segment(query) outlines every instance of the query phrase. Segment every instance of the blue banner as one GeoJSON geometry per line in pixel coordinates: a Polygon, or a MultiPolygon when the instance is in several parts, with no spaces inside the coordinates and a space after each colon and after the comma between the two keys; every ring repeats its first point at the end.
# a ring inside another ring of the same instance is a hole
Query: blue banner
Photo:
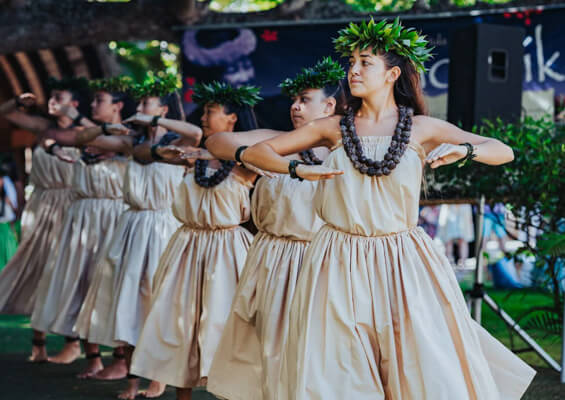
{"type": "MultiPolygon", "coordinates": [[[[236,85],[248,83],[262,86],[262,96],[267,100],[256,109],[262,125],[279,129],[289,128],[288,115],[288,100],[281,96],[278,85],[284,78],[293,76],[303,67],[310,66],[323,57],[329,55],[339,58],[333,51],[332,39],[344,25],[328,24],[308,25],[244,29],[185,31],[182,38],[184,90],[184,98],[187,114],[191,114],[195,108],[191,98],[193,85],[198,81],[223,80],[236,85]]],[[[448,47],[451,32],[476,23],[485,23],[521,26],[527,31],[524,43],[524,68],[523,89],[530,91],[554,89],[556,98],[565,98],[565,30],[562,25],[565,20],[565,9],[544,11],[534,10],[521,12],[433,19],[405,20],[405,25],[414,27],[425,34],[435,47],[435,57],[427,64],[428,72],[424,74],[422,80],[425,94],[429,96],[446,95],[448,87],[448,47]]]]}

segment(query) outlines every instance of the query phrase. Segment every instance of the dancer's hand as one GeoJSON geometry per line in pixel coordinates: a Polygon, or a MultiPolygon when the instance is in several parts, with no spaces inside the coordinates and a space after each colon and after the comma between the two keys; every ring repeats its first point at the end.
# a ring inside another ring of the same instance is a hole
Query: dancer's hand
{"type": "Polygon", "coordinates": [[[153,115],[149,115],[140,113],[137,113],[123,121],[125,123],[130,123],[145,126],[149,126],[151,123],[154,117],[153,115]]]}
{"type": "Polygon", "coordinates": [[[259,168],[251,164],[242,162],[242,164],[245,168],[258,175],[263,177],[272,178],[276,176],[277,175],[273,173],[259,168]]]}
{"type": "Polygon", "coordinates": [[[208,160],[208,161],[212,160],[216,160],[216,157],[209,152],[208,150],[204,149],[193,149],[195,150],[184,153],[182,157],[186,159],[191,159],[208,160]]]}
{"type": "Polygon", "coordinates": [[[76,160],[68,153],[63,149],[57,146],[55,147],[54,147],[52,151],[53,153],[58,159],[67,163],[74,163],[76,160]]]}
{"type": "Polygon", "coordinates": [[[326,167],[322,165],[311,165],[299,164],[296,168],[296,175],[306,180],[315,181],[325,179],[330,179],[335,177],[344,173],[343,171],[326,167]]]}
{"type": "Polygon", "coordinates": [[[431,168],[436,168],[444,165],[448,165],[456,162],[462,159],[466,156],[467,152],[467,148],[462,145],[457,145],[446,143],[444,143],[432,150],[427,156],[425,161],[429,164],[431,168]]]}
{"type": "Polygon", "coordinates": [[[32,93],[23,93],[18,96],[18,102],[25,107],[28,108],[36,104],[36,96],[32,93]]]}
{"type": "Polygon", "coordinates": [[[173,145],[167,145],[165,146],[157,146],[156,150],[155,150],[158,155],[164,159],[167,160],[183,159],[188,157],[184,157],[185,153],[181,147],[173,145]]]}
{"type": "Polygon", "coordinates": [[[118,123],[114,124],[107,124],[106,127],[106,131],[113,135],[122,136],[126,136],[129,134],[130,130],[129,128],[122,124],[118,123]]]}

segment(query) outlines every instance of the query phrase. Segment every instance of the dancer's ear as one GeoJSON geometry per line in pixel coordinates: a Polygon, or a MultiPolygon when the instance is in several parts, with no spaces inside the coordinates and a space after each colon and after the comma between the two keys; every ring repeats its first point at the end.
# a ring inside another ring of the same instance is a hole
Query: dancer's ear
{"type": "Polygon", "coordinates": [[[333,115],[335,112],[337,101],[333,96],[326,98],[325,102],[324,113],[326,113],[328,115],[333,115]]]}

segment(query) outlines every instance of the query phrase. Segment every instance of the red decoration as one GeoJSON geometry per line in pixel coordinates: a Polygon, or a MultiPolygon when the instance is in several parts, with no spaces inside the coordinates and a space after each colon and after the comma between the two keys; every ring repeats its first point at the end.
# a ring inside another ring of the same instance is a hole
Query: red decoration
{"type": "Polygon", "coordinates": [[[196,82],[196,79],[193,77],[187,77],[186,76],[185,81],[189,86],[194,86],[196,82]]]}
{"type": "Polygon", "coordinates": [[[193,101],[192,97],[194,93],[194,90],[192,89],[188,89],[184,94],[184,101],[190,103],[194,102],[193,101]]]}
{"type": "Polygon", "coordinates": [[[272,30],[265,29],[261,35],[259,36],[266,42],[271,42],[278,41],[278,31],[274,30],[270,31],[272,30]]]}

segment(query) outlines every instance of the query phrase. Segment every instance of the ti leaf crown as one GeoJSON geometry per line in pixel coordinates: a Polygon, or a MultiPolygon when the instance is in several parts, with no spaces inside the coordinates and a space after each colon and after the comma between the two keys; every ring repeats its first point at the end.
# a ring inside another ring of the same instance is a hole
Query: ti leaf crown
{"type": "Polygon", "coordinates": [[[424,35],[419,34],[414,28],[405,28],[397,17],[392,23],[385,20],[376,23],[372,17],[369,21],[364,21],[359,24],[350,23],[348,27],[341,29],[338,33],[338,37],[334,39],[335,50],[343,56],[348,58],[358,47],[361,51],[371,47],[373,53],[392,51],[400,56],[405,58],[412,62],[418,71],[425,71],[424,63],[433,56],[431,53],[432,49],[424,35]]]}
{"type": "Polygon", "coordinates": [[[179,82],[177,76],[173,74],[168,74],[162,77],[153,77],[146,79],[143,83],[134,85],[131,89],[132,96],[136,99],[139,100],[146,97],[164,97],[176,91],[179,87],[179,82]]]}
{"type": "Polygon", "coordinates": [[[341,65],[329,57],[326,57],[318,62],[316,65],[310,68],[305,68],[293,78],[286,78],[280,85],[282,93],[291,97],[295,97],[303,91],[307,89],[320,89],[325,87],[338,85],[341,80],[345,78],[346,74],[341,65]]]}
{"type": "Polygon", "coordinates": [[[132,89],[133,85],[133,81],[130,76],[120,76],[109,78],[98,79],[90,82],[90,88],[94,91],[103,91],[111,93],[124,93],[128,92],[132,89]]]}
{"type": "Polygon", "coordinates": [[[263,99],[259,96],[260,91],[259,87],[249,85],[245,85],[236,88],[226,83],[214,81],[210,83],[199,83],[194,86],[194,92],[192,98],[194,102],[201,106],[211,103],[220,104],[222,105],[231,104],[239,106],[247,106],[252,107],[263,99]]]}

